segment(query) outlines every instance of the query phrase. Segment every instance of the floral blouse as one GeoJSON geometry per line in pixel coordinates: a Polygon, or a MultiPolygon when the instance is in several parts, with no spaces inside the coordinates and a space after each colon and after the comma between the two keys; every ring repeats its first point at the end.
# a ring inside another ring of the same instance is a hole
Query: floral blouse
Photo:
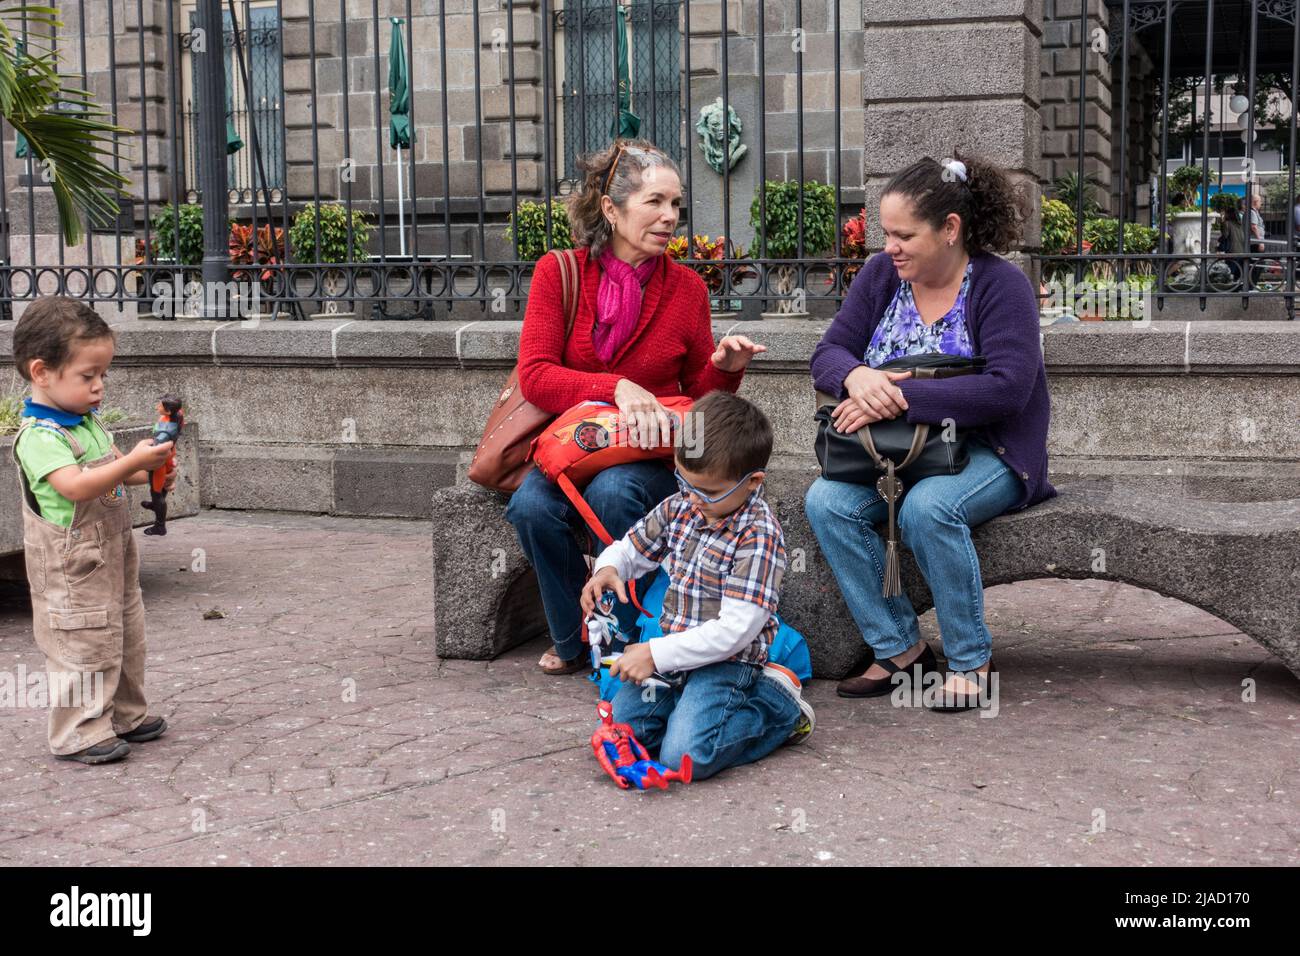
{"type": "Polygon", "coordinates": [[[927,327],[922,320],[914,301],[910,282],[904,279],[876,328],[864,355],[864,362],[873,369],[900,356],[934,352],[970,358],[974,353],[965,316],[965,304],[971,282],[973,262],[969,262],[953,307],[942,317],[927,327]]]}

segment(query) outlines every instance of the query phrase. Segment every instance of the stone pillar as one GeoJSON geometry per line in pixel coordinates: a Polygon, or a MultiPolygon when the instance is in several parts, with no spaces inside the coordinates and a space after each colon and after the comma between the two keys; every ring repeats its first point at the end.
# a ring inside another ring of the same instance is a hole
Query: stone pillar
{"type": "MultiPolygon", "coordinates": [[[[1038,207],[1042,122],[1039,112],[1041,75],[1041,0],[880,0],[865,5],[864,98],[865,117],[864,168],[869,246],[879,247],[884,243],[879,221],[879,198],[889,177],[925,154],[940,160],[958,146],[982,154],[1007,169],[1031,193],[1035,207],[1023,241],[1024,250],[1036,249],[1039,239],[1038,207]]],[[[1011,258],[1028,271],[1028,259],[1014,253],[1011,258]]]]}
{"type": "MultiPolygon", "coordinates": [[[[1117,160],[1118,146],[1112,144],[1112,72],[1118,96],[1118,60],[1113,68],[1105,56],[1090,49],[1097,30],[1109,30],[1108,14],[1102,0],[1088,0],[1087,36],[1080,34],[1081,0],[1043,0],[1044,12],[1042,46],[1042,93],[1043,143],[1040,177],[1048,189],[1057,177],[1078,171],[1079,144],[1080,54],[1086,56],[1086,94],[1084,143],[1084,174],[1101,182],[1094,195],[1104,211],[1117,214],[1117,203],[1112,202],[1112,150],[1117,160]]],[[[1130,95],[1135,94],[1137,72],[1130,75],[1130,95]]],[[[1137,115],[1131,110],[1130,121],[1137,115]]]]}

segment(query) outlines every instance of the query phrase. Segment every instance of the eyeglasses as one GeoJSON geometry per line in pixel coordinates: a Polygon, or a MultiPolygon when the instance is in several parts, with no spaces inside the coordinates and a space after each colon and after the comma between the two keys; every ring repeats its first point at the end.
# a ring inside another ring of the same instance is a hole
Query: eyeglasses
{"type": "Polygon", "coordinates": [[[679,469],[675,468],[674,473],[679,486],[683,493],[689,493],[694,495],[706,504],[716,504],[729,496],[746,481],[757,472],[751,471],[745,475],[724,493],[716,496],[710,496],[701,491],[684,478],[679,469]]]}

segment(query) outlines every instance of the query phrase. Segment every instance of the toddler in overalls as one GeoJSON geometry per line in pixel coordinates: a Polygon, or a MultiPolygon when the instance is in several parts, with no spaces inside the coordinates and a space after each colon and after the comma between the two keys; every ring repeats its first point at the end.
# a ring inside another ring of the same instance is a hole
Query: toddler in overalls
{"type": "Polygon", "coordinates": [[[50,703],[48,730],[50,751],[58,758],[94,764],[118,760],[128,755],[131,744],[156,739],[168,728],[164,718],[148,716],[144,687],[145,655],[144,612],[139,582],[139,560],[124,484],[144,484],[172,451],[172,442],[153,446],[147,438],[123,456],[94,411],[102,400],[104,378],[114,353],[113,331],[91,308],[71,298],[52,296],[35,301],[15,325],[12,350],[19,371],[32,388],[12,450],[23,498],[24,549],[32,603],[35,641],[46,657],[50,703]]]}

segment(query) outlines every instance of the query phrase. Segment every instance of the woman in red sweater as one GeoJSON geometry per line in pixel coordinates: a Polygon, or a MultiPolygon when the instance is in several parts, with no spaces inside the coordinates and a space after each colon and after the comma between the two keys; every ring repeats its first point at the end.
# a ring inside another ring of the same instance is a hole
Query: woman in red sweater
{"type": "MultiPolygon", "coordinates": [[[[527,401],[557,415],[583,400],[614,402],[629,424],[630,437],[644,447],[671,443],[669,417],[655,396],[686,395],[696,399],[717,388],[735,393],[752,356],[766,349],[743,336],[728,336],[714,345],[707,287],[696,272],[671,260],[665,250],[678,224],[682,193],[679,171],[672,159],[646,140],[625,140],[579,160],[585,182],[566,202],[581,275],[578,314],[567,340],[558,262],[549,253],[537,261],[530,288],[519,350],[519,384],[527,401]]],[[[557,487],[533,468],[510,500],[507,515],[536,574],[554,645],[538,663],[547,674],[567,674],[590,667],[582,641],[583,618],[579,600],[588,572],[584,557],[582,519],[557,487]]],[[[648,461],[618,465],[601,472],[586,488],[583,496],[616,539],[677,488],[670,462],[648,461]]],[[[635,606],[616,604],[615,614],[628,641],[639,639],[635,606]]],[[[645,593],[653,574],[638,582],[638,592],[645,593]]]]}

